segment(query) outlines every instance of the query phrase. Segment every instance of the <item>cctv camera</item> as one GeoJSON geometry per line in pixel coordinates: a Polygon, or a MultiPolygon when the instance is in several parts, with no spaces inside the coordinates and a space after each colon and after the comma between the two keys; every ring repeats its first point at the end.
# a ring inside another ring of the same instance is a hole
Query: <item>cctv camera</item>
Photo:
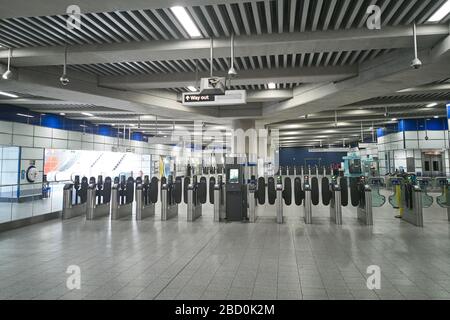
{"type": "Polygon", "coordinates": [[[61,84],[64,86],[68,85],[70,81],[66,75],[64,74],[63,74],[60,79],[61,84]]]}
{"type": "Polygon", "coordinates": [[[411,66],[412,68],[416,69],[420,69],[422,67],[422,63],[420,59],[416,58],[412,61],[411,66]]]}

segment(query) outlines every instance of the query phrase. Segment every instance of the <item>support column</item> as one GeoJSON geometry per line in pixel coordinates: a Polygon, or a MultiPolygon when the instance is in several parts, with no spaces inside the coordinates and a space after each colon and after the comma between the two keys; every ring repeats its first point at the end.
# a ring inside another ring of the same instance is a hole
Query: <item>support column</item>
{"type": "Polygon", "coordinates": [[[245,159],[246,171],[246,179],[249,179],[252,175],[256,176],[257,172],[256,173],[258,158],[258,133],[256,129],[256,121],[247,119],[241,119],[237,120],[233,120],[231,125],[233,132],[231,139],[231,153],[238,158],[245,159]]]}

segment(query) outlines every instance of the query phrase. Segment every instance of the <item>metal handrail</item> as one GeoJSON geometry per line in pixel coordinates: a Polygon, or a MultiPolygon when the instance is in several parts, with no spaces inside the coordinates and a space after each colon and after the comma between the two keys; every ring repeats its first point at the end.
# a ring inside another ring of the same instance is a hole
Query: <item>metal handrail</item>
{"type": "MultiPolygon", "coordinates": [[[[41,182],[29,183],[26,185],[35,185],[50,184],[54,184],[69,183],[73,183],[73,181],[71,180],[60,180],[62,181],[54,182],[56,181],[48,182],[41,182]]],[[[21,184],[13,184],[1,185],[0,183],[0,187],[15,187],[19,185],[21,184]]]]}

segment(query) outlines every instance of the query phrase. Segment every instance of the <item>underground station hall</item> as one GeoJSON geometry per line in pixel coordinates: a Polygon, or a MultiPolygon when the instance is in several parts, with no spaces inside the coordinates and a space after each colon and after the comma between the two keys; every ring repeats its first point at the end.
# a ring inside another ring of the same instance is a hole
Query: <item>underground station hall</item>
{"type": "Polygon", "coordinates": [[[126,0],[0,0],[0,301],[9,300],[115,300],[147,300],[152,306],[163,302],[172,316],[254,315],[281,316],[281,303],[300,308],[311,301],[380,300],[450,301],[450,0],[126,0]]]}

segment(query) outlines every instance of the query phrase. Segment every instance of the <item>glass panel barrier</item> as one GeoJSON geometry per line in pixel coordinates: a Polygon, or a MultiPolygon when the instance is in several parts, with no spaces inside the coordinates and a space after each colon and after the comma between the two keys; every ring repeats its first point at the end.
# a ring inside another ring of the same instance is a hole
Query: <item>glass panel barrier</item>
{"type": "Polygon", "coordinates": [[[13,191],[13,187],[11,186],[0,186],[0,223],[3,223],[10,222],[12,218],[12,205],[13,191]]]}

